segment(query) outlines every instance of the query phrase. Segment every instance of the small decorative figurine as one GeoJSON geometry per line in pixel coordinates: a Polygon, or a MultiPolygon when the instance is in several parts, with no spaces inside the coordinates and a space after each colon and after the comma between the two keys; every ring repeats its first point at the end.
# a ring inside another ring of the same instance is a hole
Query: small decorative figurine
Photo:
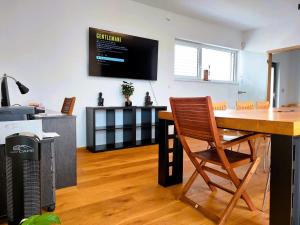
{"type": "Polygon", "coordinates": [[[126,107],[131,106],[132,106],[132,100],[131,102],[130,97],[133,93],[135,88],[134,89],[133,83],[124,81],[123,82],[122,86],[121,84],[122,94],[124,95],[125,99],[125,105],[126,107]]]}
{"type": "Polygon", "coordinates": [[[146,105],[144,106],[152,106],[153,102],[152,100],[151,102],[151,96],[150,98],[149,92],[146,92],[145,100],[144,104],[146,105]]]}
{"type": "Polygon", "coordinates": [[[102,96],[102,92],[99,92],[98,102],[98,106],[103,106],[104,104],[104,98],[102,96]]]}

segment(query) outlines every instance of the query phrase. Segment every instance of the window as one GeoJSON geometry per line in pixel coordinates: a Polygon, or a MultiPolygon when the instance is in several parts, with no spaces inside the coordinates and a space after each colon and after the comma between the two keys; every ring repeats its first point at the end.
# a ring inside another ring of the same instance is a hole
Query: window
{"type": "Polygon", "coordinates": [[[186,76],[197,77],[198,75],[198,49],[194,47],[181,45],[175,45],[175,74],[181,76],[186,76]]]}
{"type": "Polygon", "coordinates": [[[181,41],[177,40],[175,46],[175,58],[174,69],[176,77],[191,79],[203,79],[204,74],[204,70],[209,70],[209,80],[216,81],[222,81],[231,82],[235,81],[235,77],[237,56],[237,51],[224,48],[206,45],[202,44],[198,44],[185,41],[181,41]]]}

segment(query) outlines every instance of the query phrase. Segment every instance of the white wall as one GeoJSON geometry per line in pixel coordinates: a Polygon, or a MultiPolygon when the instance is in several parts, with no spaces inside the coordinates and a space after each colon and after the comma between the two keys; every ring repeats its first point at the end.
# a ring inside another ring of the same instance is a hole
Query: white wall
{"type": "Polygon", "coordinates": [[[299,20],[284,22],[280,24],[275,24],[272,26],[267,27],[255,30],[248,31],[244,33],[243,38],[245,44],[245,50],[257,52],[265,52],[269,50],[287,47],[291,46],[300,45],[300,16],[299,20]]]}
{"type": "MultiPolygon", "coordinates": [[[[265,55],[266,51],[274,49],[289,47],[291,46],[300,45],[300,20],[289,21],[283,20],[283,22],[259,29],[248,31],[243,33],[243,41],[245,44],[244,50],[259,53],[265,55]]],[[[281,86],[280,94],[279,105],[295,102],[299,102],[298,95],[298,90],[299,86],[298,77],[299,72],[296,73],[295,66],[291,66],[290,64],[299,64],[298,58],[291,57],[287,54],[288,55],[282,55],[280,60],[277,58],[279,61],[283,61],[280,64],[281,69],[280,76],[280,81],[279,85],[281,86]],[[295,60],[298,62],[293,62],[295,60]]],[[[241,70],[247,73],[257,69],[253,66],[259,66],[263,73],[265,73],[266,68],[263,61],[258,62],[259,58],[258,56],[257,60],[253,59],[255,63],[251,63],[247,66],[241,70]]],[[[258,85],[260,92],[261,90],[262,84],[265,85],[267,75],[263,80],[258,79],[258,85]]],[[[253,80],[246,79],[246,86],[250,87],[254,85],[253,80]]],[[[243,87],[243,81],[239,83],[243,87]]],[[[276,55],[274,58],[280,57],[276,55]]],[[[299,67],[297,71],[300,71],[299,67]]],[[[258,75],[259,71],[256,71],[258,75]]]]}
{"type": "Polygon", "coordinates": [[[300,103],[300,93],[299,89],[300,85],[300,51],[293,51],[291,52],[276,54],[273,57],[273,62],[274,62],[278,63],[279,69],[279,106],[292,103],[300,103]]]}
{"type": "MultiPolygon", "coordinates": [[[[123,105],[123,99],[120,93],[121,79],[88,77],[88,27],[95,27],[159,40],[158,73],[158,81],[152,82],[159,105],[168,105],[168,96],[192,96],[211,95],[214,100],[227,100],[232,106],[237,96],[237,86],[230,84],[212,84],[174,81],[173,76],[174,38],[180,38],[239,49],[241,41],[241,33],[231,29],[195,20],[126,0],[29,0],[25,1],[17,0],[1,0],[0,5],[0,64],[1,72],[13,75],[30,88],[30,94],[21,96],[14,85],[10,82],[11,102],[25,104],[31,101],[42,102],[46,108],[59,111],[65,96],[77,96],[75,111],[77,118],[77,147],[85,146],[85,107],[97,105],[97,93],[102,90],[105,100],[105,106],[123,105]]],[[[136,90],[132,98],[134,105],[142,105],[145,92],[150,90],[149,81],[141,81],[133,80],[136,90]]]]}
{"type": "Polygon", "coordinates": [[[240,51],[239,54],[238,74],[239,90],[247,93],[239,95],[239,100],[243,100],[245,101],[249,100],[254,101],[262,101],[266,100],[267,82],[267,73],[268,69],[267,60],[267,54],[263,53],[259,53],[247,51],[240,51]]]}

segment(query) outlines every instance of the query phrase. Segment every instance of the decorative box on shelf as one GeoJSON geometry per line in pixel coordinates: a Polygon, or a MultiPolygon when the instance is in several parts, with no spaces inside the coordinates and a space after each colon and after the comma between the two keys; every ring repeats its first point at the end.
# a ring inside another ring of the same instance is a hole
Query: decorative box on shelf
{"type": "Polygon", "coordinates": [[[87,147],[89,151],[96,152],[119,149],[152,144],[156,144],[158,140],[158,112],[162,110],[167,110],[167,106],[148,106],[144,107],[135,106],[131,107],[86,107],[86,131],[87,147]]]}

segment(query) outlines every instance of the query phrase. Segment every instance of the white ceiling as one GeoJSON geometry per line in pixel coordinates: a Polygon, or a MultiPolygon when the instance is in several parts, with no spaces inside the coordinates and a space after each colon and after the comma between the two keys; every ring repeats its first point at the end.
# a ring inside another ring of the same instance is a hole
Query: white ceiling
{"type": "Polygon", "coordinates": [[[144,4],[159,8],[179,14],[203,20],[225,25],[236,28],[240,30],[246,30],[255,29],[271,25],[289,21],[292,22],[296,20],[300,20],[300,11],[298,11],[298,5],[300,0],[132,0],[144,4]]]}

